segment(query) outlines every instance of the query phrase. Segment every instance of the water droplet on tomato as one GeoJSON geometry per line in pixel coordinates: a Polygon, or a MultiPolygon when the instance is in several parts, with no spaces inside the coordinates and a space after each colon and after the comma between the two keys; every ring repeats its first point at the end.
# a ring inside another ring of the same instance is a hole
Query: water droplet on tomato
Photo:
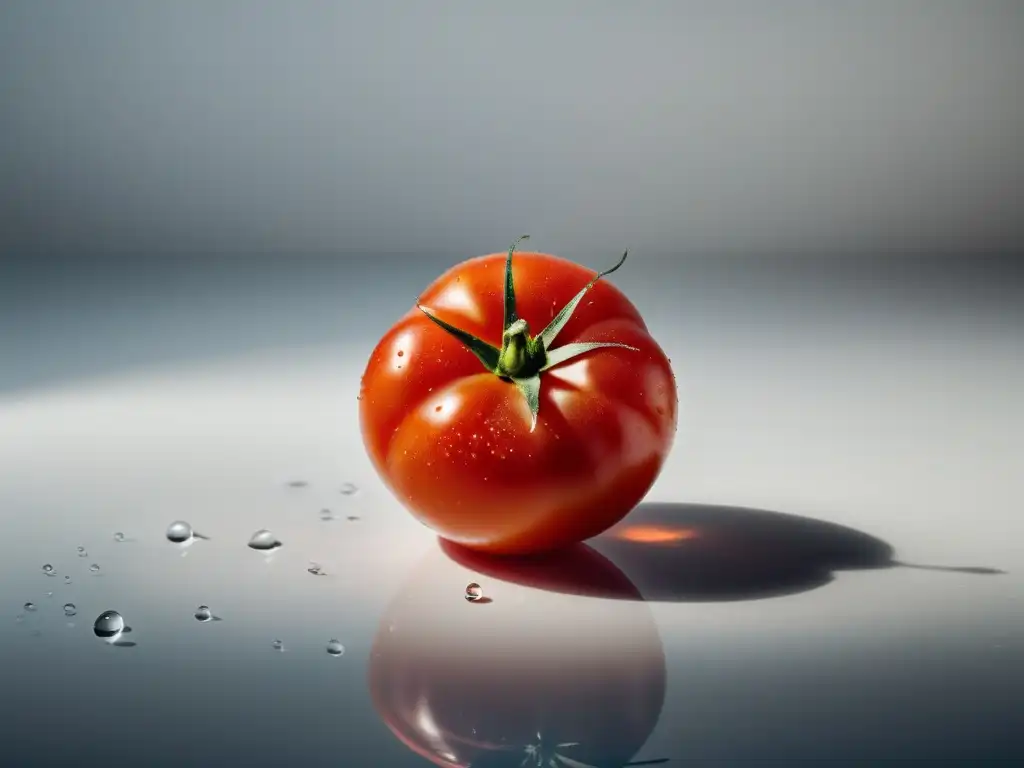
{"type": "Polygon", "coordinates": [[[397,357],[403,357],[404,355],[404,351],[402,350],[397,351],[397,357]]]}
{"type": "Polygon", "coordinates": [[[467,585],[465,593],[465,600],[472,602],[477,602],[482,598],[483,594],[481,586],[474,582],[467,585]]]}
{"type": "Polygon", "coordinates": [[[436,411],[434,412],[439,412],[442,410],[442,406],[441,405],[437,405],[434,410],[436,411]]]}

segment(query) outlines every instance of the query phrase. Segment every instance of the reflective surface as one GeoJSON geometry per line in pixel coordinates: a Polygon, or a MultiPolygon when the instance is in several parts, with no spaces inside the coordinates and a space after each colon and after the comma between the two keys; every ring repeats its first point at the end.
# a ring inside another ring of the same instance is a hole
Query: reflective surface
{"type": "Polygon", "coordinates": [[[679,442],[648,500],[612,530],[554,559],[481,560],[438,542],[383,489],[364,455],[356,419],[357,379],[374,341],[415,294],[418,262],[374,264],[360,288],[329,264],[295,274],[235,272],[237,283],[182,276],[182,303],[145,272],[108,272],[71,290],[58,282],[29,302],[8,292],[1,306],[3,357],[23,364],[0,368],[0,505],[7,547],[0,562],[0,673],[7,740],[1,763],[22,766],[86,765],[108,762],[111,742],[146,766],[508,765],[555,754],[602,768],[667,759],[674,764],[826,763],[838,753],[863,763],[903,759],[981,761],[1022,755],[1015,715],[1023,708],[1022,483],[1020,308],[999,298],[1013,287],[964,275],[949,283],[928,272],[909,280],[693,268],[683,280],[665,261],[640,259],[621,283],[677,365],[681,395],[679,442]],[[95,634],[95,620],[106,611],[117,611],[127,627],[113,643],[95,634]],[[202,537],[173,542],[165,535],[174,521],[186,521],[202,537]],[[283,544],[267,551],[247,546],[261,528],[283,544]],[[329,314],[360,330],[367,342],[323,322],[329,314]],[[963,292],[970,284],[986,286],[982,303],[963,292]],[[139,313],[139,295],[150,295],[153,313],[139,313]],[[470,583],[481,585],[481,600],[465,600],[470,583]],[[209,606],[211,621],[196,620],[198,606],[209,606]],[[368,285],[386,287],[361,302],[368,285]]]}

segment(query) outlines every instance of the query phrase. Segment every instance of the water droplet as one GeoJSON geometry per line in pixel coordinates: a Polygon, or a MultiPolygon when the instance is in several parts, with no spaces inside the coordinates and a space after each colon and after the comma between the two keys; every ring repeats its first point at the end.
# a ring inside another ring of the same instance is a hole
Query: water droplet
{"type": "Polygon", "coordinates": [[[355,484],[350,482],[345,482],[341,487],[340,491],[343,495],[350,496],[356,494],[358,490],[358,488],[355,484]]]}
{"type": "Polygon", "coordinates": [[[200,622],[209,622],[213,618],[211,610],[208,605],[199,605],[194,614],[195,619],[200,622]]]}
{"type": "Polygon", "coordinates": [[[56,576],[54,568],[51,564],[47,563],[42,566],[42,570],[45,575],[50,576],[56,576]]]}
{"type": "Polygon", "coordinates": [[[31,612],[36,610],[36,605],[31,602],[27,602],[23,605],[24,611],[31,612]]]}
{"type": "Polygon", "coordinates": [[[114,541],[119,542],[123,542],[125,539],[125,534],[119,531],[113,534],[114,541]]]}
{"type": "Polygon", "coordinates": [[[94,622],[94,634],[98,637],[106,639],[117,637],[125,630],[125,623],[123,618],[117,611],[109,610],[100,614],[94,622]]]}
{"type": "Polygon", "coordinates": [[[272,648],[276,651],[280,651],[278,652],[284,651],[284,645],[283,641],[279,639],[272,640],[272,648]]]}
{"type": "Polygon", "coordinates": [[[312,561],[307,569],[307,570],[311,575],[317,576],[326,575],[321,565],[312,561]]]}
{"type": "Polygon", "coordinates": [[[166,538],[173,543],[184,543],[190,541],[194,535],[194,531],[191,525],[187,522],[179,520],[171,523],[166,530],[166,538]]]}
{"type": "Polygon", "coordinates": [[[64,578],[65,582],[65,584],[71,584],[72,580],[70,575],[66,575],[64,578]]]}
{"type": "Polygon", "coordinates": [[[354,515],[350,515],[345,518],[349,521],[357,521],[361,519],[359,516],[354,515]]]}
{"type": "Polygon", "coordinates": [[[308,486],[310,484],[306,481],[302,480],[294,480],[287,483],[287,486],[291,488],[303,488],[308,486]]]}
{"type": "Polygon", "coordinates": [[[405,354],[403,350],[400,350],[396,352],[398,357],[403,357],[404,355],[405,354]]]}
{"type": "Polygon", "coordinates": [[[86,557],[88,556],[88,552],[86,551],[84,547],[80,546],[77,549],[78,556],[82,558],[86,557]]]}
{"type": "Polygon", "coordinates": [[[482,589],[480,585],[474,582],[467,585],[465,593],[465,599],[471,602],[475,602],[481,599],[483,595],[482,589]]]}
{"type": "Polygon", "coordinates": [[[339,657],[343,655],[345,651],[343,644],[338,639],[332,639],[327,642],[326,651],[330,656],[339,657]]]}
{"type": "Polygon", "coordinates": [[[334,513],[329,509],[325,508],[320,511],[320,516],[321,520],[325,521],[329,521],[334,519],[334,513]]]}
{"type": "Polygon", "coordinates": [[[77,611],[76,606],[72,603],[67,603],[63,606],[64,614],[67,616],[72,616],[76,615],[77,611]]]}
{"type": "Polygon", "coordinates": [[[253,534],[247,545],[252,549],[260,551],[272,551],[281,548],[282,544],[268,529],[260,529],[253,534]]]}
{"type": "Polygon", "coordinates": [[[92,564],[89,569],[92,574],[98,574],[100,571],[100,566],[97,564],[92,564]]]}
{"type": "Polygon", "coordinates": [[[46,593],[46,597],[48,597],[48,598],[53,596],[53,591],[47,591],[46,593]]]}

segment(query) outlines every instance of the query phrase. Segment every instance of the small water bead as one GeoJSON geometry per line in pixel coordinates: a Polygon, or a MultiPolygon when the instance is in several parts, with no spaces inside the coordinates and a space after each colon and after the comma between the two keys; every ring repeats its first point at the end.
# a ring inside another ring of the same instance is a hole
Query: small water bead
{"type": "Polygon", "coordinates": [[[92,574],[98,574],[101,570],[99,565],[97,564],[92,564],[89,569],[92,574]]]}
{"type": "Polygon", "coordinates": [[[68,617],[76,615],[77,611],[75,604],[71,603],[67,603],[63,606],[64,614],[68,617]]]}
{"type": "Polygon", "coordinates": [[[338,639],[330,639],[326,646],[326,652],[333,657],[339,657],[343,655],[345,651],[343,644],[338,639]]]}
{"type": "Polygon", "coordinates": [[[341,487],[340,491],[342,495],[351,496],[358,492],[358,488],[355,484],[350,482],[345,482],[341,487]]]}
{"type": "Polygon", "coordinates": [[[282,543],[267,529],[260,529],[253,534],[248,543],[249,548],[259,551],[272,551],[281,547],[282,543]]]}
{"type": "Polygon", "coordinates": [[[303,480],[294,480],[288,482],[287,486],[291,488],[303,488],[308,487],[309,483],[303,480]]]}
{"type": "Polygon", "coordinates": [[[173,543],[184,543],[190,541],[194,536],[194,531],[191,525],[187,522],[179,520],[171,523],[166,531],[166,538],[173,543]]]}
{"type": "Polygon", "coordinates": [[[45,575],[50,576],[55,576],[56,574],[54,568],[51,564],[47,563],[42,566],[42,570],[45,575]]]}
{"type": "Polygon", "coordinates": [[[474,602],[478,601],[482,598],[483,594],[481,586],[475,582],[467,585],[465,592],[465,598],[467,601],[474,602]]]}
{"type": "Polygon", "coordinates": [[[199,605],[194,614],[196,620],[203,623],[211,621],[213,617],[211,609],[206,605],[199,605]]]}
{"type": "Polygon", "coordinates": [[[98,637],[106,639],[117,637],[126,629],[123,617],[117,611],[109,610],[100,614],[94,622],[94,634],[98,637]]]}
{"type": "Polygon", "coordinates": [[[31,602],[27,602],[23,605],[23,609],[28,612],[32,612],[36,610],[36,605],[31,602]]]}
{"type": "Polygon", "coordinates": [[[84,547],[80,546],[77,549],[78,557],[83,558],[88,557],[88,553],[85,549],[84,547]]]}
{"type": "Polygon", "coordinates": [[[46,593],[46,597],[48,597],[48,598],[53,596],[53,591],[47,591],[46,593]]]}
{"type": "Polygon", "coordinates": [[[273,650],[280,652],[284,651],[284,645],[283,641],[279,639],[272,640],[272,646],[273,650]]]}
{"type": "Polygon", "coordinates": [[[307,572],[315,576],[319,576],[326,575],[321,565],[312,561],[307,569],[307,572]]]}
{"type": "Polygon", "coordinates": [[[115,542],[123,542],[125,539],[125,534],[121,531],[113,533],[113,538],[115,542]]]}
{"type": "Polygon", "coordinates": [[[71,584],[72,580],[70,575],[66,575],[64,578],[65,582],[65,584],[71,584]]]}
{"type": "Polygon", "coordinates": [[[320,516],[321,520],[325,521],[329,521],[334,519],[334,513],[329,509],[325,508],[320,511],[320,516]]]}

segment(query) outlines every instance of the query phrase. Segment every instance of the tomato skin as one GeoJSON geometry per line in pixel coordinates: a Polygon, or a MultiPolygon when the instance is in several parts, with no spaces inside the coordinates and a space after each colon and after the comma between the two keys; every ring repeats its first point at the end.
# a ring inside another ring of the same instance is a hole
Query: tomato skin
{"type": "MultiPolygon", "coordinates": [[[[637,349],[601,348],[542,373],[538,421],[533,433],[528,405],[513,383],[495,376],[463,345],[414,307],[385,334],[371,356],[361,383],[360,414],[364,442],[374,466],[388,487],[419,520],[451,541],[476,550],[498,554],[526,554],[560,548],[598,534],[623,518],[646,494],[660,472],[673,441],[677,417],[675,382],[668,359],[649,333],[637,309],[613,284],[601,279],[588,292],[554,342],[553,349],[572,342],[617,342],[637,349]]],[[[436,279],[419,301],[437,317],[500,347],[503,318],[503,277],[506,254],[490,254],[461,263],[436,279]]],[[[512,260],[518,312],[535,335],[595,276],[592,270],[547,254],[517,252],[512,260]]]]}

